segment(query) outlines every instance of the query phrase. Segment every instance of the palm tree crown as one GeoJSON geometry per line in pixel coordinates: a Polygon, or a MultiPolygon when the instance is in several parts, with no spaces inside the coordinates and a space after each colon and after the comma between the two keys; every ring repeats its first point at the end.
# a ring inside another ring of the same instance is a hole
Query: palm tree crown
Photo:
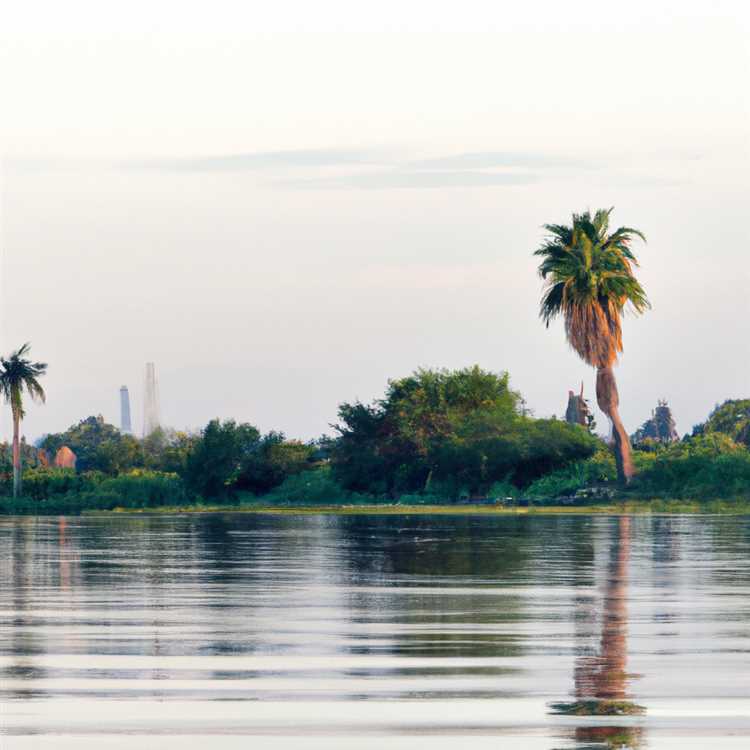
{"type": "Polygon", "coordinates": [[[621,315],[627,303],[638,314],[651,307],[646,295],[632,270],[639,264],[629,247],[634,237],[645,238],[639,230],[622,226],[609,234],[610,209],[597,211],[593,216],[588,212],[573,215],[571,226],[552,224],[543,225],[550,235],[534,254],[541,257],[538,274],[546,281],[539,314],[547,325],[558,315],[563,315],[566,336],[573,349],[590,365],[601,369],[613,365],[622,349],[621,315]]]}
{"type": "Polygon", "coordinates": [[[28,392],[34,402],[45,402],[45,392],[37,379],[46,373],[47,363],[32,362],[24,356],[29,353],[30,345],[26,343],[16,351],[12,352],[8,358],[0,357],[0,391],[10,405],[14,415],[22,419],[25,415],[23,407],[22,395],[24,389],[28,392]]]}

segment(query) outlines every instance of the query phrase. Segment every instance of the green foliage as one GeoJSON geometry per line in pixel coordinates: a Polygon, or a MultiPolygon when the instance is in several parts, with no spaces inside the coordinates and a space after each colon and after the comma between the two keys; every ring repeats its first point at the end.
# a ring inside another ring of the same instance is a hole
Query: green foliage
{"type": "Polygon", "coordinates": [[[143,452],[139,441],[133,436],[121,433],[116,427],[105,422],[102,417],[91,416],[81,421],[64,432],[48,435],[41,441],[40,446],[53,459],[58,450],[63,446],[68,446],[76,455],[77,460],[76,467],[82,471],[101,471],[108,474],[114,474],[137,467],[143,466],[143,452]]]}
{"type": "Polygon", "coordinates": [[[571,346],[585,362],[596,367],[610,367],[622,350],[621,313],[628,302],[636,313],[643,313],[649,306],[645,292],[633,273],[637,260],[630,247],[634,237],[645,238],[638,230],[625,226],[609,232],[609,219],[613,209],[573,214],[571,226],[552,224],[544,225],[549,234],[540,248],[533,253],[541,259],[538,272],[545,281],[545,291],[540,304],[540,315],[547,326],[560,314],[564,319],[566,335],[571,346]]]}
{"type": "Polygon", "coordinates": [[[231,420],[223,423],[213,419],[190,447],[185,464],[185,477],[189,488],[195,493],[206,498],[226,498],[238,490],[256,493],[264,493],[281,484],[288,477],[299,473],[311,467],[314,446],[296,441],[287,441],[282,433],[272,431],[263,437],[254,425],[238,424],[231,420]]]}
{"type": "MultiPolygon", "coordinates": [[[[12,472],[13,468],[12,463],[12,444],[5,442],[0,442],[0,491],[3,491],[4,483],[11,481],[12,472]]],[[[29,444],[22,438],[19,445],[22,466],[26,468],[32,468],[41,466],[38,454],[38,450],[34,446],[29,444]]]]}
{"type": "Polygon", "coordinates": [[[563,469],[546,474],[531,484],[525,493],[528,497],[536,499],[552,499],[573,496],[578,491],[588,487],[607,485],[616,481],[617,475],[613,454],[601,443],[595,454],[587,460],[573,463],[563,469]]]}
{"type": "Polygon", "coordinates": [[[255,450],[260,439],[260,433],[254,426],[245,423],[237,424],[233,419],[225,422],[216,419],[209,422],[187,456],[186,462],[185,477],[188,486],[194,493],[207,498],[225,498],[232,490],[241,471],[244,460],[255,450]]]}
{"type": "Polygon", "coordinates": [[[40,362],[32,362],[24,356],[30,352],[30,344],[26,343],[6,358],[0,357],[0,391],[10,405],[15,419],[22,419],[25,415],[22,399],[24,389],[28,392],[33,401],[45,402],[45,393],[38,379],[46,374],[47,364],[40,362]]]}
{"type": "Polygon", "coordinates": [[[553,499],[572,496],[579,490],[587,486],[586,467],[584,463],[576,463],[565,469],[542,476],[530,485],[527,491],[528,497],[536,499],[553,499]]]}
{"type": "Polygon", "coordinates": [[[23,392],[27,392],[32,400],[43,403],[46,397],[38,378],[46,374],[47,364],[40,362],[33,362],[24,356],[30,352],[30,345],[26,343],[7,358],[0,357],[0,391],[11,408],[13,424],[13,496],[17,497],[20,493],[22,462],[19,439],[20,435],[20,423],[25,415],[23,404],[23,392]]]}
{"type": "Polygon", "coordinates": [[[259,439],[255,448],[244,457],[236,483],[237,488],[259,494],[267,492],[281,484],[288,478],[309,469],[315,448],[311,445],[297,441],[287,441],[281,432],[271,432],[259,439]]]}
{"type": "Polygon", "coordinates": [[[116,507],[137,508],[156,507],[166,505],[180,504],[186,501],[187,495],[184,483],[176,474],[144,470],[134,470],[128,473],[103,479],[93,490],[94,499],[98,496],[116,498],[116,507]]]}
{"type": "Polygon", "coordinates": [[[706,422],[696,426],[693,430],[693,436],[716,433],[722,433],[729,436],[733,440],[750,448],[750,398],[740,400],[728,400],[714,409],[706,422]]]}
{"type": "Polygon", "coordinates": [[[198,440],[198,436],[189,433],[171,430],[159,427],[140,442],[143,459],[143,466],[146,468],[169,473],[177,473],[182,475],[186,472],[188,456],[198,440]]]}
{"type": "Polygon", "coordinates": [[[185,503],[188,498],[183,481],[177,475],[145,470],[135,470],[112,478],[99,472],[86,472],[78,475],[73,469],[41,468],[26,471],[24,475],[24,497],[13,500],[9,498],[0,498],[0,512],[48,514],[68,513],[73,514],[86,510],[110,510],[116,508],[146,508],[185,503]]]}
{"type": "Polygon", "coordinates": [[[289,504],[316,505],[358,504],[372,501],[372,498],[345,490],[333,477],[329,466],[321,466],[314,469],[290,475],[283,482],[264,497],[264,503],[284,505],[289,504]]]}
{"type": "MultiPolygon", "coordinates": [[[[385,397],[370,404],[341,404],[336,436],[310,443],[288,440],[278,431],[263,435],[253,425],[213,419],[199,435],[159,429],[142,441],[122,433],[99,417],[89,417],[61,434],[49,435],[40,444],[52,456],[64,444],[78,455],[78,470],[41,467],[35,449],[22,442],[24,496],[11,500],[11,447],[0,443],[0,513],[74,513],[93,509],[178,507],[204,498],[223,502],[247,492],[258,502],[282,505],[359,505],[363,504],[440,505],[478,498],[530,500],[544,504],[563,497],[601,501],[616,481],[615,461],[609,449],[581,426],[527,416],[521,396],[510,388],[508,373],[494,374],[476,367],[455,371],[419,370],[409,377],[389,382],[385,397]]],[[[750,451],[743,445],[749,401],[727,401],[715,410],[693,437],[667,446],[656,443],[632,454],[638,474],[626,495],[630,498],[656,498],[665,503],[713,500],[716,508],[732,509],[750,501],[750,451]]]]}
{"type": "Polygon", "coordinates": [[[61,495],[73,492],[78,492],[84,489],[88,489],[88,483],[83,475],[77,474],[75,470],[41,467],[26,470],[23,474],[23,491],[25,495],[36,500],[41,500],[54,495],[61,495]]]}
{"type": "Polygon", "coordinates": [[[649,455],[648,463],[641,466],[633,490],[649,496],[665,496],[678,498],[717,499],[727,498],[750,499],[750,452],[723,433],[714,432],[694,437],[672,445],[662,451],[649,455]]]}
{"type": "Polygon", "coordinates": [[[390,382],[385,398],[371,405],[343,403],[339,409],[338,440],[332,445],[331,458],[335,478],[351,491],[396,497],[406,494],[434,494],[434,484],[439,482],[441,495],[452,497],[485,495],[496,481],[509,481],[521,487],[541,475],[593,454],[597,441],[582,427],[553,420],[536,420],[519,413],[520,395],[509,388],[509,375],[486,372],[476,366],[455,372],[419,370],[413,376],[390,382]]]}
{"type": "Polygon", "coordinates": [[[507,480],[504,480],[493,483],[488,492],[488,497],[496,500],[515,499],[520,495],[519,490],[517,487],[507,480]]]}
{"type": "Polygon", "coordinates": [[[160,428],[141,440],[131,435],[122,433],[114,426],[105,422],[101,416],[91,416],[81,421],[64,432],[45,436],[38,446],[48,454],[51,461],[62,446],[68,446],[77,456],[77,469],[84,471],[100,471],[109,475],[115,475],[141,468],[170,473],[185,474],[187,457],[197,440],[197,436],[182,432],[160,428]]]}

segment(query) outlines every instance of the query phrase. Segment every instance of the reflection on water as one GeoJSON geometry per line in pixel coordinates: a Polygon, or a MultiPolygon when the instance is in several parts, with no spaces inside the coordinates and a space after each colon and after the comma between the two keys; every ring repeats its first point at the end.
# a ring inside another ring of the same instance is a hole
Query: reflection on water
{"type": "MultiPolygon", "coordinates": [[[[617,519],[617,527],[610,546],[610,556],[601,611],[601,633],[598,651],[595,655],[583,654],[577,658],[574,674],[575,702],[553,704],[553,710],[558,714],[584,716],[630,716],[643,714],[645,709],[632,701],[627,690],[629,676],[627,672],[628,582],[628,564],[630,553],[630,517],[624,516],[617,519]]],[[[642,746],[643,727],[618,723],[614,718],[612,724],[590,726],[582,725],[575,727],[574,736],[579,742],[597,744],[615,748],[636,748],[642,746]]],[[[596,614],[586,605],[579,619],[583,620],[596,614]]]]}
{"type": "Polygon", "coordinates": [[[242,747],[299,748],[381,747],[385,736],[394,747],[633,748],[728,748],[749,746],[750,519],[710,517],[625,517],[265,516],[230,515],[0,519],[0,748],[19,748],[236,748],[242,747]]]}

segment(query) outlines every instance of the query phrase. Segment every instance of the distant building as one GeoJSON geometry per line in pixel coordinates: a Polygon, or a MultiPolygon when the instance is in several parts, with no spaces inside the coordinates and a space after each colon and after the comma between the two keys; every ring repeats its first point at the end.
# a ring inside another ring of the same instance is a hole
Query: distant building
{"type": "Polygon", "coordinates": [[[120,409],[121,413],[120,426],[120,431],[125,434],[132,434],[131,415],[129,393],[127,386],[123,385],[120,389],[120,409]]]}
{"type": "Polygon", "coordinates": [[[155,366],[153,362],[146,363],[145,387],[144,390],[144,417],[143,436],[147,437],[160,427],[159,401],[158,388],[155,372],[155,366]]]}
{"type": "Polygon", "coordinates": [[[69,468],[74,469],[76,468],[77,458],[75,453],[67,446],[62,446],[56,453],[54,461],[54,466],[58,468],[69,468]]]}
{"type": "Polygon", "coordinates": [[[565,414],[566,421],[571,424],[578,424],[583,426],[590,430],[595,429],[595,423],[594,418],[587,400],[583,397],[583,382],[581,385],[580,395],[576,395],[572,390],[569,390],[568,399],[568,403],[565,414]]]}
{"type": "Polygon", "coordinates": [[[666,444],[680,440],[676,428],[676,424],[669,406],[666,400],[660,398],[656,408],[652,411],[652,415],[633,435],[631,440],[635,443],[640,443],[646,440],[666,444]]]}

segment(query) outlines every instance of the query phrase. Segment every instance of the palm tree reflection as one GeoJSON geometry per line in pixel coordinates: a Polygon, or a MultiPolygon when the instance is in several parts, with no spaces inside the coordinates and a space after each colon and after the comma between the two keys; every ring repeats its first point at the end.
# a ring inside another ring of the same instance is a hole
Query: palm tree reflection
{"type": "MultiPolygon", "coordinates": [[[[553,713],[580,716],[626,716],[643,714],[644,708],[629,700],[627,688],[630,676],[627,671],[627,602],[628,566],[630,550],[630,518],[622,515],[617,522],[616,532],[610,550],[610,560],[603,602],[603,615],[598,655],[578,657],[574,672],[575,702],[552,704],[553,713]]],[[[611,725],[584,725],[576,727],[573,738],[578,742],[613,748],[641,748],[643,740],[643,728],[615,723],[611,725]]]]}

